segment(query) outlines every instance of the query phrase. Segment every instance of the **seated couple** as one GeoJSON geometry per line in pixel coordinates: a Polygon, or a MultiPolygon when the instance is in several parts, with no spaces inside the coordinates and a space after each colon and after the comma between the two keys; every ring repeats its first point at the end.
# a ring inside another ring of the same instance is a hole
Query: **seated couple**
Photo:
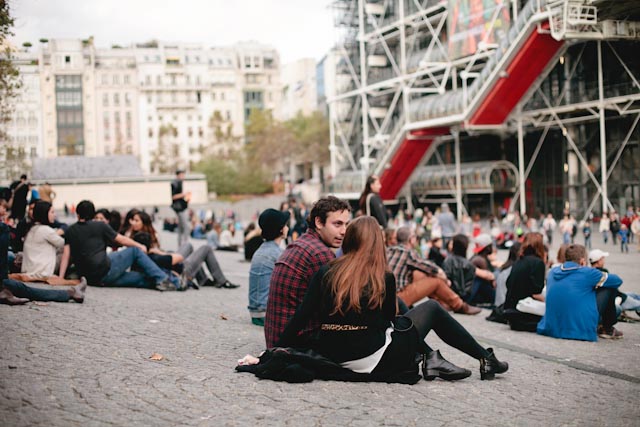
{"type": "Polygon", "coordinates": [[[174,271],[181,273],[188,286],[197,289],[201,286],[212,286],[231,289],[239,287],[239,285],[231,283],[224,275],[212,248],[206,244],[194,249],[191,243],[187,242],[182,244],[176,253],[163,251],[160,247],[159,240],[150,215],[137,209],[133,209],[127,213],[122,230],[123,235],[145,245],[149,257],[166,272],[174,271]],[[205,265],[211,276],[211,280],[207,275],[204,269],[205,265]]]}
{"type": "MultiPolygon", "coordinates": [[[[292,352],[281,348],[310,349],[323,360],[353,375],[364,377],[342,376],[351,380],[392,381],[404,372],[417,372],[417,359],[423,359],[423,377],[429,381],[437,377],[448,380],[456,380],[468,377],[472,372],[447,362],[438,351],[432,351],[423,340],[432,328],[446,342],[480,361],[481,379],[493,379],[496,374],[506,372],[509,365],[497,360],[492,350],[481,347],[466,330],[435,301],[421,304],[397,318],[396,278],[388,269],[385,254],[383,235],[376,220],[371,217],[358,217],[347,227],[350,217],[348,204],[332,196],[317,201],[311,211],[309,229],[303,236],[287,248],[276,264],[272,278],[265,324],[265,333],[268,347],[278,347],[265,353],[258,364],[237,369],[253,372],[257,375],[274,374],[274,366],[269,364],[268,355],[292,352]],[[342,247],[343,255],[336,259],[330,249],[342,247]]],[[[300,359],[292,365],[301,364],[300,359]]]]}

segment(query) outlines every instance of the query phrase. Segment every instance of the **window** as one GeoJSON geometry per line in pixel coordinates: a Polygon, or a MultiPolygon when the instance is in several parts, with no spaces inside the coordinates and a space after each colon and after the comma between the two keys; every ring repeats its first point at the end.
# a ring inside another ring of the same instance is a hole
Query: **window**
{"type": "Polygon", "coordinates": [[[251,58],[249,56],[245,56],[244,59],[244,64],[245,68],[251,68],[251,58]]]}
{"type": "Polygon", "coordinates": [[[174,86],[176,85],[176,76],[174,75],[173,74],[170,78],[171,85],[174,86]]]}
{"type": "Polygon", "coordinates": [[[119,106],[120,102],[120,100],[119,93],[114,93],[113,97],[114,99],[114,106],[119,106]]]}
{"type": "Polygon", "coordinates": [[[177,103],[177,94],[174,92],[172,92],[171,95],[171,100],[173,104],[177,103]]]}
{"type": "Polygon", "coordinates": [[[120,114],[119,112],[115,112],[114,115],[114,123],[116,128],[118,128],[120,125],[120,114]]]}
{"type": "Polygon", "coordinates": [[[152,97],[151,95],[147,95],[147,103],[150,104],[152,103],[152,97]]]}
{"type": "Polygon", "coordinates": [[[159,75],[157,75],[156,78],[156,84],[158,85],[162,85],[162,77],[159,75]]]}
{"type": "Polygon", "coordinates": [[[253,58],[254,62],[254,66],[255,68],[259,68],[261,64],[260,63],[260,57],[256,56],[253,58]]]}
{"type": "Polygon", "coordinates": [[[147,85],[151,85],[151,77],[152,76],[148,75],[146,76],[145,77],[145,84],[147,85]]]}
{"type": "Polygon", "coordinates": [[[115,85],[119,85],[119,75],[115,74],[113,76],[113,84],[115,85]]]}
{"type": "Polygon", "coordinates": [[[225,100],[225,94],[226,93],[222,92],[220,94],[220,100],[223,101],[225,100]]]}
{"type": "Polygon", "coordinates": [[[200,76],[196,76],[196,84],[199,85],[201,84],[201,78],[200,76]]]}
{"type": "Polygon", "coordinates": [[[108,76],[107,74],[103,74],[101,78],[101,81],[103,85],[108,85],[108,76]]]}
{"type": "Polygon", "coordinates": [[[188,127],[188,136],[191,137],[193,136],[193,131],[192,127],[188,127]]]}
{"type": "Polygon", "coordinates": [[[67,55],[67,56],[64,57],[64,60],[66,64],[70,64],[71,62],[71,57],[67,55]]]}
{"type": "Polygon", "coordinates": [[[203,137],[203,129],[204,128],[200,127],[198,129],[198,135],[199,137],[203,137]]]}
{"type": "Polygon", "coordinates": [[[151,138],[153,137],[153,130],[152,128],[148,128],[148,137],[151,138]]]}
{"type": "Polygon", "coordinates": [[[126,112],[125,118],[126,122],[126,135],[128,139],[131,139],[132,137],[132,116],[131,112],[126,112]]]}
{"type": "Polygon", "coordinates": [[[198,91],[196,92],[197,102],[197,103],[201,103],[201,93],[202,92],[198,91]]]}
{"type": "Polygon", "coordinates": [[[109,98],[107,93],[105,93],[104,95],[103,93],[102,101],[103,107],[108,107],[109,103],[109,98]]]}
{"type": "Polygon", "coordinates": [[[131,104],[131,94],[128,92],[127,91],[124,95],[125,100],[125,104],[126,106],[130,106],[131,104]]]}
{"type": "Polygon", "coordinates": [[[130,83],[130,76],[128,75],[124,75],[123,80],[124,78],[124,84],[127,85],[130,83]]]}
{"type": "Polygon", "coordinates": [[[226,112],[226,120],[229,121],[231,120],[231,112],[232,111],[228,110],[226,112]]]}
{"type": "Polygon", "coordinates": [[[211,96],[212,101],[216,101],[216,92],[213,92],[212,91],[211,96]]]}
{"type": "Polygon", "coordinates": [[[188,85],[190,84],[191,80],[190,76],[188,75],[186,75],[185,78],[185,84],[188,85]]]}

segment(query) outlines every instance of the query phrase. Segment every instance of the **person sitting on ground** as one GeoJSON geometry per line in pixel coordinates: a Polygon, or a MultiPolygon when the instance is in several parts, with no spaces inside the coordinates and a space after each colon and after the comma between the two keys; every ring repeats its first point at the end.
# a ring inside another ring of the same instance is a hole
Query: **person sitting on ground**
{"type": "Polygon", "coordinates": [[[33,210],[33,221],[30,229],[25,237],[21,270],[21,274],[11,276],[16,279],[29,282],[36,281],[44,281],[50,284],[61,285],[77,285],[77,280],[67,281],[55,275],[58,258],[62,253],[64,245],[64,240],[61,236],[65,234],[62,229],[55,229],[50,226],[55,221],[55,212],[50,203],[38,200],[33,210]]]}
{"type": "Polygon", "coordinates": [[[451,289],[445,272],[434,264],[419,257],[413,248],[416,242],[416,236],[408,225],[397,229],[397,237],[398,245],[387,249],[387,256],[389,268],[395,276],[397,284],[397,296],[409,307],[415,303],[427,297],[434,299],[441,304],[448,310],[463,314],[474,315],[482,312],[479,308],[468,305],[451,289]]]}
{"type": "Polygon", "coordinates": [[[512,330],[535,332],[538,324],[544,311],[542,309],[536,314],[521,311],[517,309],[518,303],[525,298],[530,298],[544,303],[545,298],[542,293],[545,283],[545,252],[542,233],[530,233],[524,235],[518,261],[513,265],[511,273],[507,280],[507,292],[504,305],[505,315],[512,330]]]}
{"type": "Polygon", "coordinates": [[[178,279],[163,272],[146,254],[146,247],[121,234],[116,233],[111,227],[104,223],[92,220],[95,216],[95,206],[91,201],[83,200],[78,205],[76,209],[78,221],[70,227],[65,234],[65,244],[61,262],[59,275],[64,278],[72,257],[78,273],[86,278],[89,285],[119,287],[154,288],[161,291],[175,290],[182,287],[178,279]],[[128,247],[107,255],[106,247],[114,242],[128,247]],[[134,265],[140,268],[143,272],[127,271],[134,265]]]}
{"type": "Polygon", "coordinates": [[[489,380],[508,369],[508,363],[498,361],[492,349],[486,349],[480,346],[470,334],[435,301],[428,301],[407,312],[404,316],[397,317],[395,276],[388,271],[385,255],[383,234],[375,218],[364,216],[355,219],[347,228],[342,247],[344,254],[323,267],[313,277],[303,300],[277,342],[278,347],[296,347],[300,344],[299,334],[311,319],[318,318],[321,325],[309,343],[311,348],[325,357],[354,372],[368,374],[379,380],[390,379],[403,372],[415,369],[417,353],[423,353],[423,376],[426,381],[439,377],[449,380],[459,380],[471,375],[471,371],[456,367],[446,375],[436,366],[430,365],[424,340],[432,328],[443,341],[480,361],[481,380],[489,380]]]}
{"type": "Polygon", "coordinates": [[[443,269],[447,277],[451,282],[451,289],[467,302],[471,300],[474,282],[477,277],[488,281],[493,281],[494,277],[493,273],[485,269],[479,268],[473,264],[466,257],[469,244],[469,238],[463,234],[457,234],[450,240],[450,254],[443,263],[443,269]]]}
{"type": "Polygon", "coordinates": [[[229,222],[222,231],[219,235],[219,241],[216,248],[216,250],[237,252],[242,245],[243,238],[242,233],[237,231],[234,222],[229,222]]]}
{"type": "Polygon", "coordinates": [[[253,257],[255,253],[263,243],[262,230],[252,221],[247,227],[244,233],[244,256],[245,260],[251,262],[253,257]]]}
{"type": "Polygon", "coordinates": [[[139,233],[146,233],[149,237],[149,243],[147,247],[149,256],[156,264],[166,271],[175,270],[182,273],[186,282],[196,288],[200,286],[211,286],[232,289],[240,286],[230,282],[223,273],[211,247],[203,245],[194,251],[193,245],[187,242],[180,246],[177,252],[165,252],[160,247],[156,231],[152,223],[150,215],[143,211],[139,211],[131,217],[129,231],[134,241],[139,233]],[[213,279],[209,278],[203,269],[205,264],[213,279]]]}
{"type": "Polygon", "coordinates": [[[264,326],[266,312],[269,293],[269,286],[275,264],[277,260],[284,250],[279,246],[282,241],[288,234],[288,225],[290,217],[290,211],[281,211],[273,209],[267,209],[261,213],[259,220],[259,225],[264,241],[253,255],[249,275],[249,303],[248,307],[253,325],[264,326]]]}
{"type": "Polygon", "coordinates": [[[506,282],[512,270],[513,265],[518,259],[522,243],[515,241],[509,250],[508,260],[501,266],[496,276],[496,294],[494,302],[494,308],[486,320],[504,324],[508,324],[508,321],[504,315],[504,303],[506,298],[507,290],[506,282]]]}
{"type": "MultiPolygon", "coordinates": [[[[616,297],[620,299],[620,304],[616,304],[617,317],[620,317],[623,311],[640,311],[640,295],[635,293],[624,293],[618,290],[616,297]]],[[[590,251],[588,256],[590,265],[598,270],[608,274],[610,272],[604,267],[606,259],[610,254],[599,249],[594,249],[590,251]]]]}
{"type": "MultiPolygon", "coordinates": [[[[265,337],[267,348],[274,347],[286,325],[305,295],[311,277],[324,265],[336,257],[333,251],[340,248],[350,217],[350,207],[347,202],[331,195],[318,200],[311,209],[309,219],[308,230],[293,243],[289,244],[277,261],[273,271],[269,287],[269,294],[265,319],[265,337]]],[[[319,327],[318,322],[311,320],[301,335],[307,337],[319,327]]]]}
{"type": "Polygon", "coordinates": [[[385,242],[385,246],[388,247],[396,246],[398,244],[397,239],[397,230],[394,228],[386,228],[384,231],[385,242]]]}
{"type": "Polygon", "coordinates": [[[33,287],[29,286],[18,280],[8,279],[8,252],[10,236],[9,228],[5,223],[0,223],[0,304],[15,305],[19,305],[24,304],[30,301],[61,302],[67,302],[72,300],[78,303],[83,303],[87,284],[86,279],[81,278],[80,283],[76,286],[65,289],[49,289],[33,287]]]}
{"type": "Polygon", "coordinates": [[[428,260],[432,262],[438,266],[438,267],[442,268],[445,260],[446,254],[443,254],[443,240],[440,236],[436,235],[430,240],[431,246],[428,253],[428,260]]]}
{"type": "Polygon", "coordinates": [[[491,238],[488,234],[482,232],[475,240],[476,246],[474,250],[475,255],[469,260],[475,267],[491,273],[485,277],[477,274],[474,279],[471,291],[469,295],[465,300],[470,304],[487,304],[492,305],[495,299],[495,276],[493,275],[494,269],[494,262],[496,258],[496,251],[491,238]]]}
{"type": "Polygon", "coordinates": [[[586,266],[587,254],[583,245],[571,244],[566,248],[565,254],[566,262],[550,271],[547,280],[546,307],[545,314],[539,323],[537,329],[538,334],[559,338],[593,341],[597,341],[598,336],[602,338],[619,339],[624,335],[613,326],[616,322],[615,298],[617,290],[622,283],[622,279],[614,274],[608,274],[591,267],[586,266]]]}

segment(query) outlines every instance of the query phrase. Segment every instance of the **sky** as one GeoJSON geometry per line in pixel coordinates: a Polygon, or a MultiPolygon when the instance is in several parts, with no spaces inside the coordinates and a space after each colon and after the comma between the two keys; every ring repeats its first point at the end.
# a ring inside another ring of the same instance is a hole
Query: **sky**
{"type": "Polygon", "coordinates": [[[109,47],[115,44],[125,46],[154,39],[170,42],[194,42],[209,46],[227,46],[239,41],[253,40],[273,46],[279,51],[282,64],[305,58],[321,59],[333,45],[335,38],[330,0],[63,0],[9,0],[12,15],[15,19],[13,43],[20,45],[28,41],[37,47],[40,38],[86,38],[93,36],[96,47],[109,47]]]}

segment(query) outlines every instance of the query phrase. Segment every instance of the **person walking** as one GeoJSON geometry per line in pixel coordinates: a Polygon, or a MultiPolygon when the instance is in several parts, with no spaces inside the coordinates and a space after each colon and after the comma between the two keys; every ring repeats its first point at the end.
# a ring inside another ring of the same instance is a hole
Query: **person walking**
{"type": "Polygon", "coordinates": [[[443,247],[448,248],[449,240],[456,234],[458,229],[458,225],[456,220],[453,214],[450,210],[448,204],[442,202],[441,207],[441,212],[437,216],[438,224],[439,224],[443,240],[443,247]]]}
{"type": "Polygon", "coordinates": [[[553,242],[553,235],[555,231],[557,224],[552,214],[553,213],[548,213],[546,217],[542,223],[542,227],[547,239],[549,246],[551,246],[553,242]]]}
{"type": "Polygon", "coordinates": [[[178,225],[177,229],[178,233],[178,246],[181,246],[188,241],[190,233],[189,219],[187,210],[191,197],[191,192],[185,192],[183,189],[183,183],[185,176],[185,171],[180,169],[176,170],[176,179],[171,184],[172,202],[171,206],[178,218],[178,225]]]}

